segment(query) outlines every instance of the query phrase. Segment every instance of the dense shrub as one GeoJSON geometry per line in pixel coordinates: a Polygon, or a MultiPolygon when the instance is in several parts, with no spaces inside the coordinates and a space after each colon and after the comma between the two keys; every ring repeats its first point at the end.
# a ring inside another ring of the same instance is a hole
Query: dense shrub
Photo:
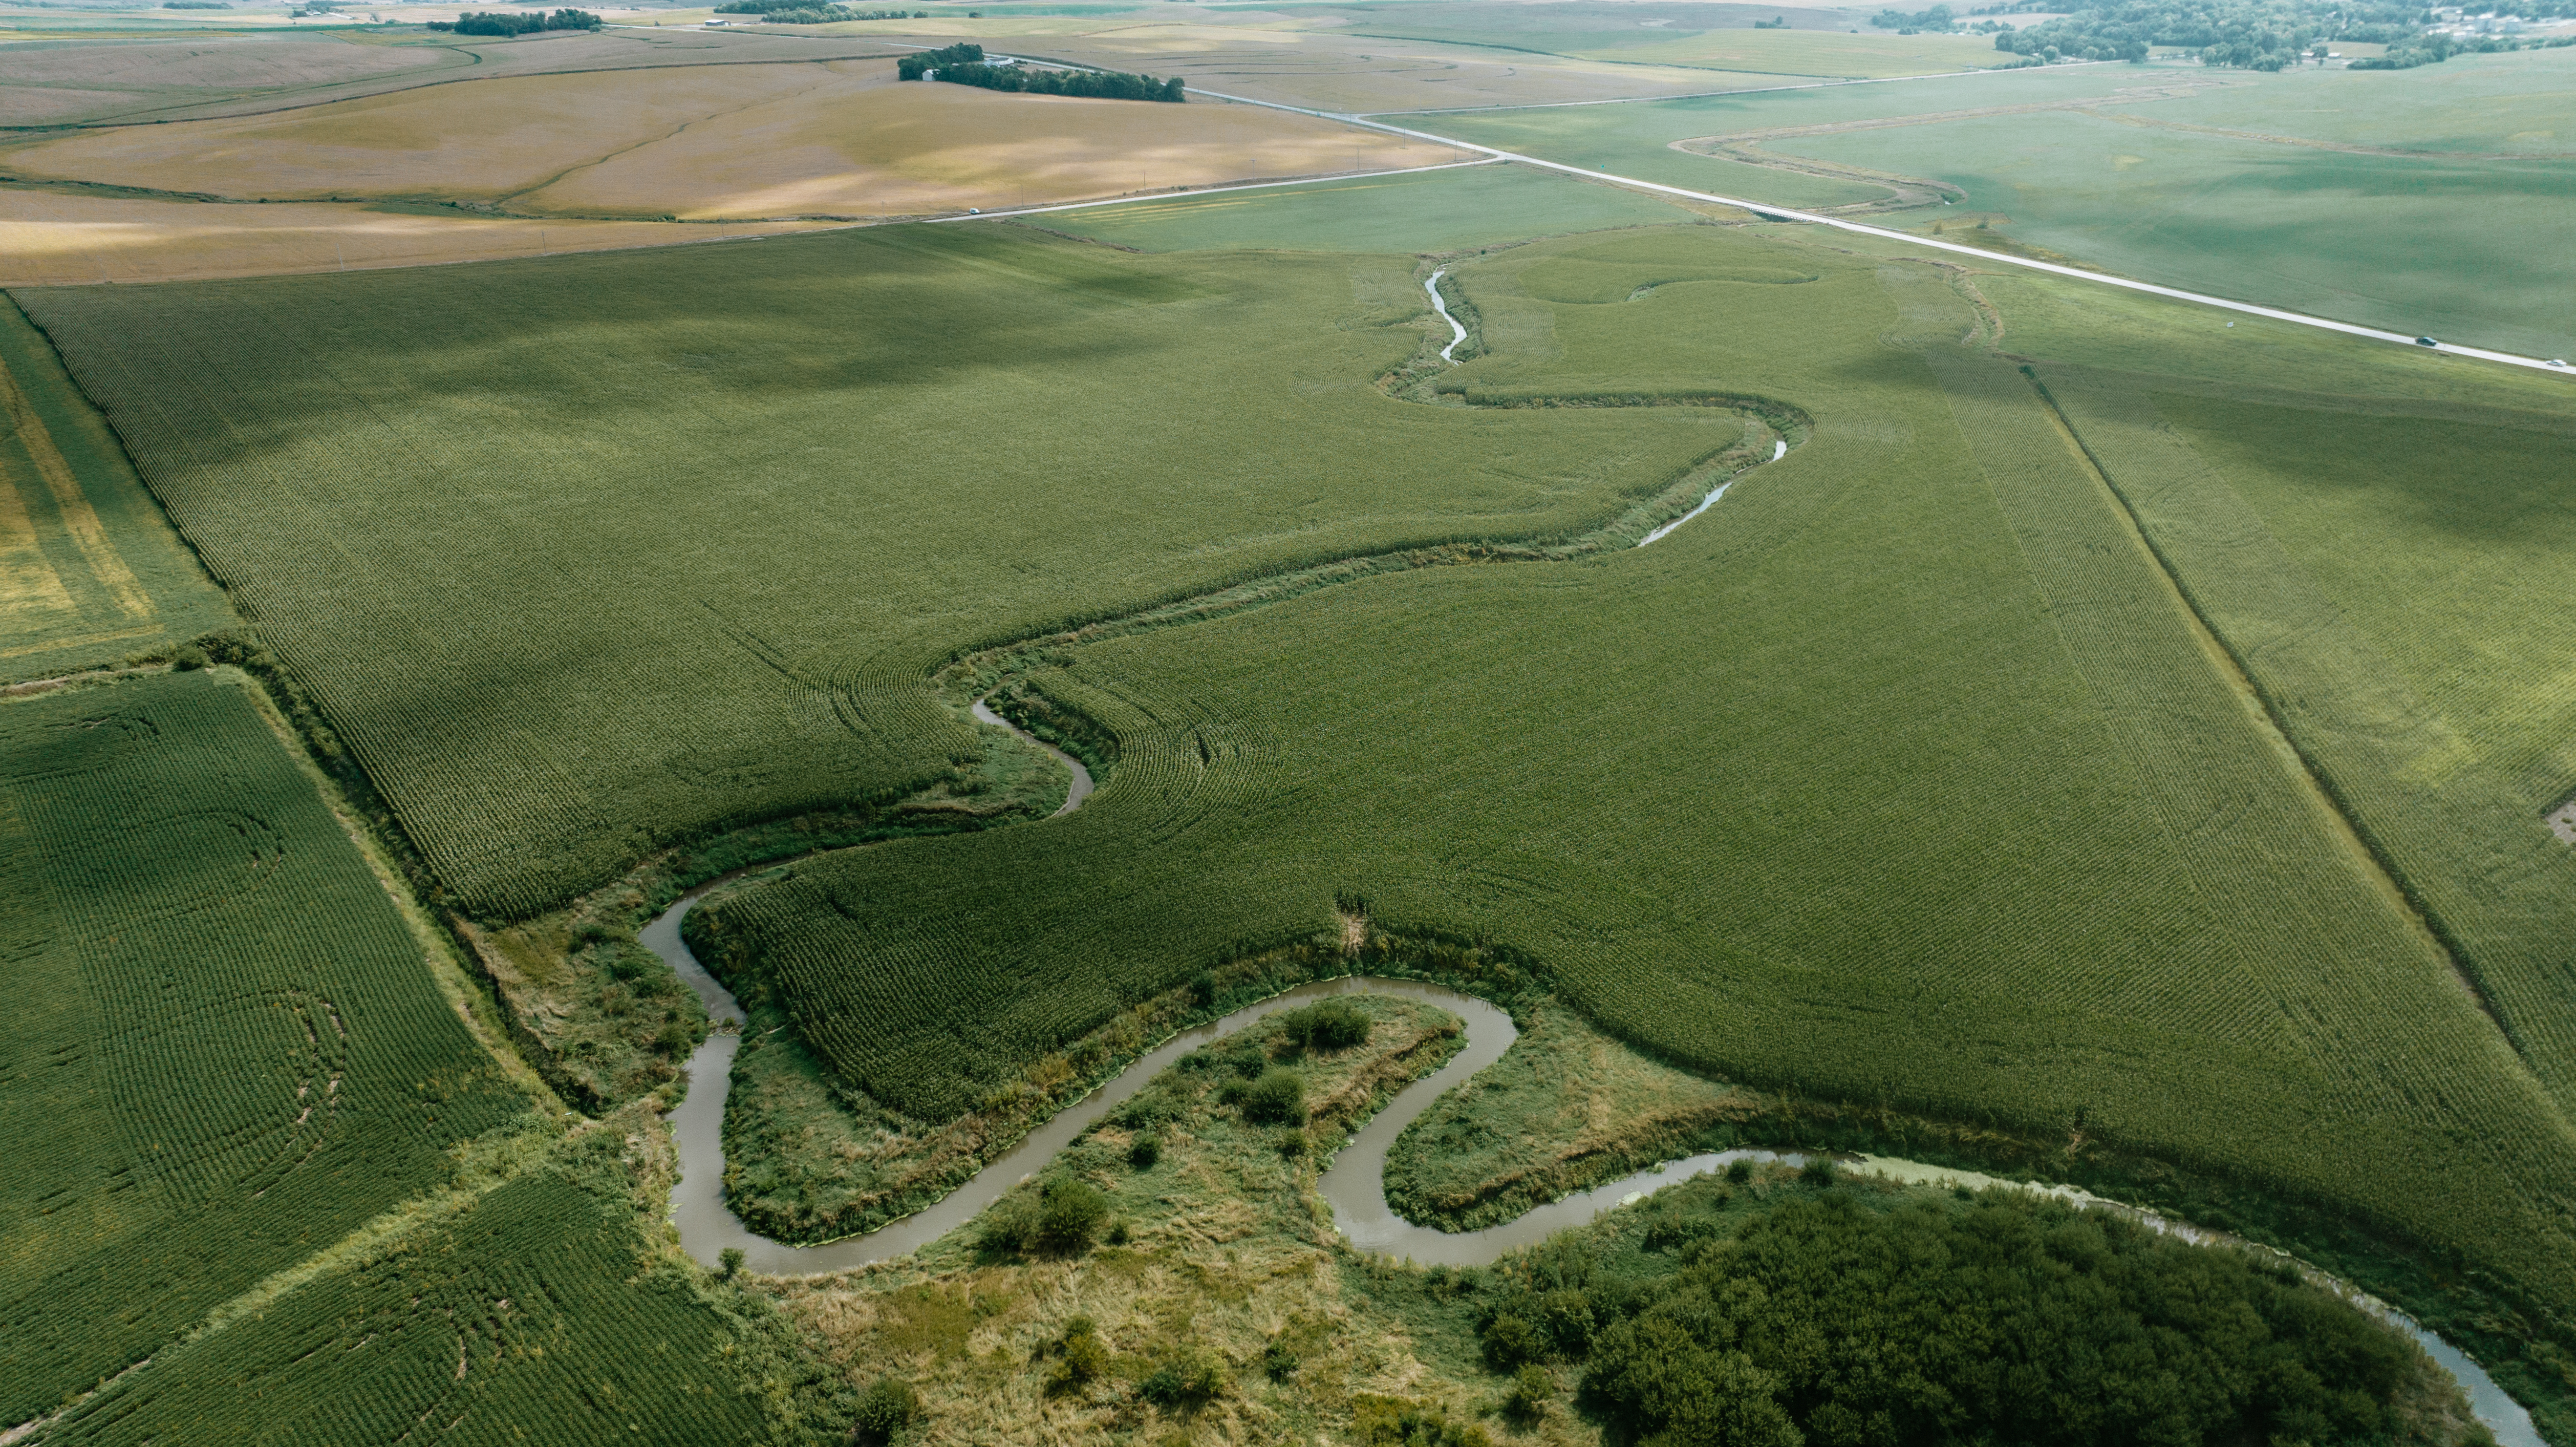
{"type": "Polygon", "coordinates": [[[1371,1030],[1371,1019],[1357,1004],[1345,999],[1328,999],[1286,1013],[1279,1018],[1285,1039],[1295,1046],[1320,1051],[1337,1051],[1364,1043],[1371,1030]]]}
{"type": "Polygon", "coordinates": [[[1049,1395],[1058,1395],[1079,1390],[1108,1373],[1111,1363],[1109,1349],[1098,1338],[1094,1324],[1088,1316],[1076,1316],[1069,1321],[1060,1337],[1043,1350],[1055,1358],[1045,1375],[1044,1390],[1049,1395]]]}
{"type": "Polygon", "coordinates": [[[985,1250],[1014,1255],[1077,1255],[1094,1245],[1110,1209],[1106,1196],[1083,1180],[1061,1179],[1047,1183],[1035,1197],[1021,1196],[999,1203],[985,1213],[978,1240],[985,1250]]]}
{"type": "Polygon", "coordinates": [[[920,1414],[918,1395],[908,1383],[881,1374],[860,1398],[853,1421],[854,1440],[874,1447],[890,1442],[920,1414]]]}
{"type": "Polygon", "coordinates": [[[1222,1394],[1225,1384],[1223,1372],[1203,1351],[1191,1347],[1166,1362],[1138,1383],[1138,1395],[1147,1401],[1166,1410],[1198,1407],[1222,1394]]]}
{"type": "Polygon", "coordinates": [[[1547,1404],[1555,1396],[1556,1380],[1547,1368],[1533,1364],[1522,1366],[1514,1375],[1513,1384],[1503,1403],[1505,1412],[1516,1419],[1527,1421],[1543,1415],[1547,1404]]]}
{"type": "Polygon", "coordinates": [[[1371,1447],[1493,1447],[1489,1435],[1476,1424],[1454,1422],[1439,1408],[1398,1398],[1363,1395],[1354,1399],[1354,1429],[1357,1440],[1371,1447]]]}
{"type": "Polygon", "coordinates": [[[1161,1149],[1158,1139],[1149,1135],[1141,1135],[1132,1140],[1127,1153],[1127,1160],[1132,1168],[1139,1171],[1149,1170],[1159,1162],[1161,1149]]]}
{"type": "Polygon", "coordinates": [[[1239,1106],[1246,1121],[1264,1124],[1302,1124],[1305,1118],[1302,1079],[1294,1070],[1272,1069],[1242,1089],[1239,1106]]]}

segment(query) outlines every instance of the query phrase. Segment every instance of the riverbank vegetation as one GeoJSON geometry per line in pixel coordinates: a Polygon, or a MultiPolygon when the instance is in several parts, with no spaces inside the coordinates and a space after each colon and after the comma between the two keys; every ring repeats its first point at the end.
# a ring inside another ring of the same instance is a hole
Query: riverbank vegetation
{"type": "Polygon", "coordinates": [[[1820,1166],[1739,1163],[1483,1268],[1414,1268],[1354,1254],[1335,1237],[1311,1193],[1333,1137],[1293,1153],[1228,1095],[1254,1072],[1296,1071],[1310,1100],[1368,1102],[1437,1060],[1404,1061],[1407,1043],[1437,1034],[1436,1011],[1380,997],[1356,998],[1374,1028],[1360,1045],[1310,1056],[1278,1020],[1182,1059],[1000,1205],[911,1258],[825,1278],[745,1281],[807,1335],[843,1384],[871,1381],[926,1440],[1326,1440],[1456,1447],[1621,1440],[1823,1441],[1855,1417],[1894,1442],[1958,1440],[2221,1442],[2268,1429],[2275,1439],[2422,1445],[2488,1442],[2449,1378],[2407,1340],[2269,1257],[2188,1245],[2118,1218],[2011,1190],[1908,1186],[1820,1166]]]}
{"type": "MultiPolygon", "coordinates": [[[[1108,1440],[1139,1433],[1227,1443],[1309,1440],[1318,1430],[1347,1441],[1355,1415],[1376,1399],[1412,1402],[1473,1424],[1479,1383],[1443,1372],[1429,1377],[1406,1322],[1369,1298],[1311,1192],[1328,1155],[1400,1085],[1435,1068],[1456,1044],[1456,1022],[1428,1005],[1364,995],[1347,1008],[1369,1024],[1365,1038],[1334,1050],[1298,1046],[1276,1019],[1182,1059],[983,1217],[911,1257],[825,1278],[748,1281],[808,1337],[841,1380],[861,1384],[889,1374],[914,1394],[928,1440],[1108,1440]],[[1302,1128],[1252,1119],[1239,1094],[1247,1072],[1291,1072],[1309,1111],[1302,1128]]],[[[1537,1440],[1572,1443],[1590,1435],[1560,1427],[1537,1440]]]]}
{"type": "Polygon", "coordinates": [[[1739,1126],[1767,1105],[1753,1094],[1650,1059],[1602,1033],[1558,1000],[1542,998],[1524,1003],[1514,1012],[1522,1033],[1503,1058],[1444,1095],[1390,1146],[1385,1173],[1388,1203],[1406,1220],[1447,1230],[1472,1230],[1509,1221],[1535,1206],[1694,1152],[1734,1146],[1746,1136],[1739,1126]]]}

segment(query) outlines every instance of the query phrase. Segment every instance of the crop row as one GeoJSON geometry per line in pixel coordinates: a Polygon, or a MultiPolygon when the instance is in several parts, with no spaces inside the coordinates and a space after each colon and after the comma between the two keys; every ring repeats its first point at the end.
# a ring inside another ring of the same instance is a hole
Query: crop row
{"type": "Polygon", "coordinates": [[[2529,527],[2549,537],[2576,423],[2541,415],[2450,416],[2421,402],[2387,419],[2298,405],[2180,395],[2161,400],[2185,425],[2165,423],[2157,400],[2077,374],[2060,387],[2121,492],[2304,750],[2397,870],[2512,1039],[2564,1107],[2576,1099],[2576,954],[2567,947],[2565,921],[2576,907],[2576,857],[2538,822],[2576,780],[2565,746],[2576,702],[2552,663],[2571,645],[2562,568],[2520,535],[2529,527]],[[2451,459],[2435,478],[2388,449],[2431,431],[2451,459]],[[2425,527],[2423,506],[2438,505],[2443,528],[2425,527]],[[2329,469],[2331,492],[2313,477],[2329,469]]]}
{"type": "Polygon", "coordinates": [[[630,1441],[745,1442],[767,1440],[759,1411],[736,1390],[718,1355],[722,1324],[670,1276],[635,1277],[636,1234],[572,1179],[548,1170],[504,1185],[446,1224],[422,1228],[374,1260],[303,1287],[260,1316],[179,1348],[86,1405],[47,1439],[67,1443],[252,1441],[325,1447],[426,1438],[459,1443],[630,1441]]]}
{"type": "Polygon", "coordinates": [[[476,914],[520,918],[601,881],[662,842],[916,787],[973,747],[970,730],[933,704],[924,679],[951,654],[1297,567],[1389,547],[1576,532],[1678,476],[1707,446],[1707,417],[1482,411],[1393,401],[1372,382],[1416,348],[1423,305],[1409,258],[1127,256],[1032,235],[887,228],[778,242],[722,260],[695,248],[568,260],[545,275],[418,270],[158,289],[146,308],[104,287],[30,293],[26,301],[116,423],[157,495],[386,795],[458,903],[476,914]]]}
{"type": "Polygon", "coordinates": [[[0,1055],[0,1111],[22,1156],[0,1194],[13,1245],[0,1259],[0,1414],[18,1421],[147,1354],[214,1304],[325,1244],[443,1174],[446,1149],[524,1109],[437,994],[414,943],[364,861],[239,690],[201,674],[182,674],[12,705],[0,715],[0,854],[12,963],[34,1004],[0,1055]]]}

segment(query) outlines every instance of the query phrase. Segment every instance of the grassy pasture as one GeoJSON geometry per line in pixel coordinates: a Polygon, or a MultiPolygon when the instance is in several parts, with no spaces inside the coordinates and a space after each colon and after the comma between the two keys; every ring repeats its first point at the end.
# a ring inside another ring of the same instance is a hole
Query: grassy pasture
{"type": "Polygon", "coordinates": [[[1749,1086],[2108,1140],[2346,1211],[2500,1275],[2545,1304],[2576,1300],[2565,1191],[2576,1154],[2563,1114],[2269,729],[2035,389],[2011,367],[1955,345],[1976,314],[1936,273],[1698,228],[1537,244],[1462,270],[1491,351],[1455,374],[1472,395],[1755,384],[1814,416],[1812,439],[1653,549],[1561,564],[1421,570],[1320,591],[1197,625],[1110,637],[1041,659],[1030,684],[1113,734],[1120,762],[1083,812],[1042,826],[830,856],[715,907],[706,927],[756,954],[815,1050],[851,1082],[930,1117],[967,1107],[1016,1065],[1216,959],[1331,929],[1336,901],[1362,897],[1378,927],[1518,953],[1615,1033],[1749,1086]],[[1814,282],[1690,279],[1805,270],[1814,282]]]}
{"type": "Polygon", "coordinates": [[[22,991],[0,1058],[0,1122],[13,1153],[0,1198],[0,1419],[22,1423],[146,1356],[218,1305],[446,1176],[452,1146],[520,1116],[526,1107],[438,993],[415,940],[322,800],[236,684],[185,673],[0,703],[0,949],[22,991]]]}
{"type": "Polygon", "coordinates": [[[5,163],[21,177],[244,199],[467,201],[524,216],[680,220],[883,216],[1034,204],[1259,177],[1407,167],[1452,159],[1451,150],[1273,110],[1208,104],[1176,128],[1166,113],[1128,102],[1005,94],[955,86],[896,83],[890,61],[841,61],[553,75],[440,86],[256,116],[84,132],[16,147],[5,163]]]}
{"type": "Polygon", "coordinates": [[[1670,223],[1685,213],[1668,203],[1635,191],[1594,184],[1518,166],[1502,165],[1258,190],[1080,210],[1030,218],[1033,225],[1144,251],[1289,250],[1376,252],[1438,252],[1524,240],[1534,235],[1670,223]]]}
{"type": "Polygon", "coordinates": [[[230,625],[235,620],[223,597],[168,524],[100,416],[76,391],[51,347],[15,306],[0,302],[0,678],[29,678],[151,651],[230,625]]]}
{"type": "Polygon", "coordinates": [[[1573,532],[1620,512],[1742,436],[1734,416],[1707,408],[1492,410],[1397,402],[1372,383],[1419,347],[1426,310],[1409,257],[1138,257],[1001,228],[941,225],[602,258],[195,286],[22,292],[124,435],[174,516],[315,695],[465,908],[508,917],[534,913],[607,878],[662,840],[908,790],[980,750],[971,728],[932,701],[925,675],[952,652],[1304,564],[1402,545],[1573,532]]]}

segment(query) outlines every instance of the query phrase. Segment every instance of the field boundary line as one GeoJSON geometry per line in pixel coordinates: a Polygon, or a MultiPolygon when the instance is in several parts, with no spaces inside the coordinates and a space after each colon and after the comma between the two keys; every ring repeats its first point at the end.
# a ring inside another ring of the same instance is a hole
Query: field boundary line
{"type": "Polygon", "coordinates": [[[531,1107],[556,1121],[575,1114],[512,1041],[501,1006],[484,995],[469,964],[460,957],[454,937],[441,927],[409,887],[374,831],[339,786],[314,760],[308,744],[258,676],[228,664],[212,664],[209,670],[239,688],[359,854],[421,952],[422,963],[437,990],[508,1081],[530,1098],[531,1107]]]}
{"type": "Polygon", "coordinates": [[[2525,1070],[2538,1077],[2529,1050],[2497,1010],[2489,994],[2465,962],[2465,953],[2314,758],[2300,745],[2276,703],[2226,637],[2208,617],[2178,568],[2149,534],[2126,494],[2110,478],[2108,470],[2033,367],[2021,368],[2055,428],[2114,506],[2114,511],[2133,543],[2153,559],[2171,597],[2177,602],[2203,649],[2226,672],[2232,691],[2254,704],[2255,723],[2298,765],[2298,773],[2351,854],[2368,865],[2374,887],[2397,908],[2423,941],[2434,945],[2462,988],[2512,1049],[2525,1070]]]}

